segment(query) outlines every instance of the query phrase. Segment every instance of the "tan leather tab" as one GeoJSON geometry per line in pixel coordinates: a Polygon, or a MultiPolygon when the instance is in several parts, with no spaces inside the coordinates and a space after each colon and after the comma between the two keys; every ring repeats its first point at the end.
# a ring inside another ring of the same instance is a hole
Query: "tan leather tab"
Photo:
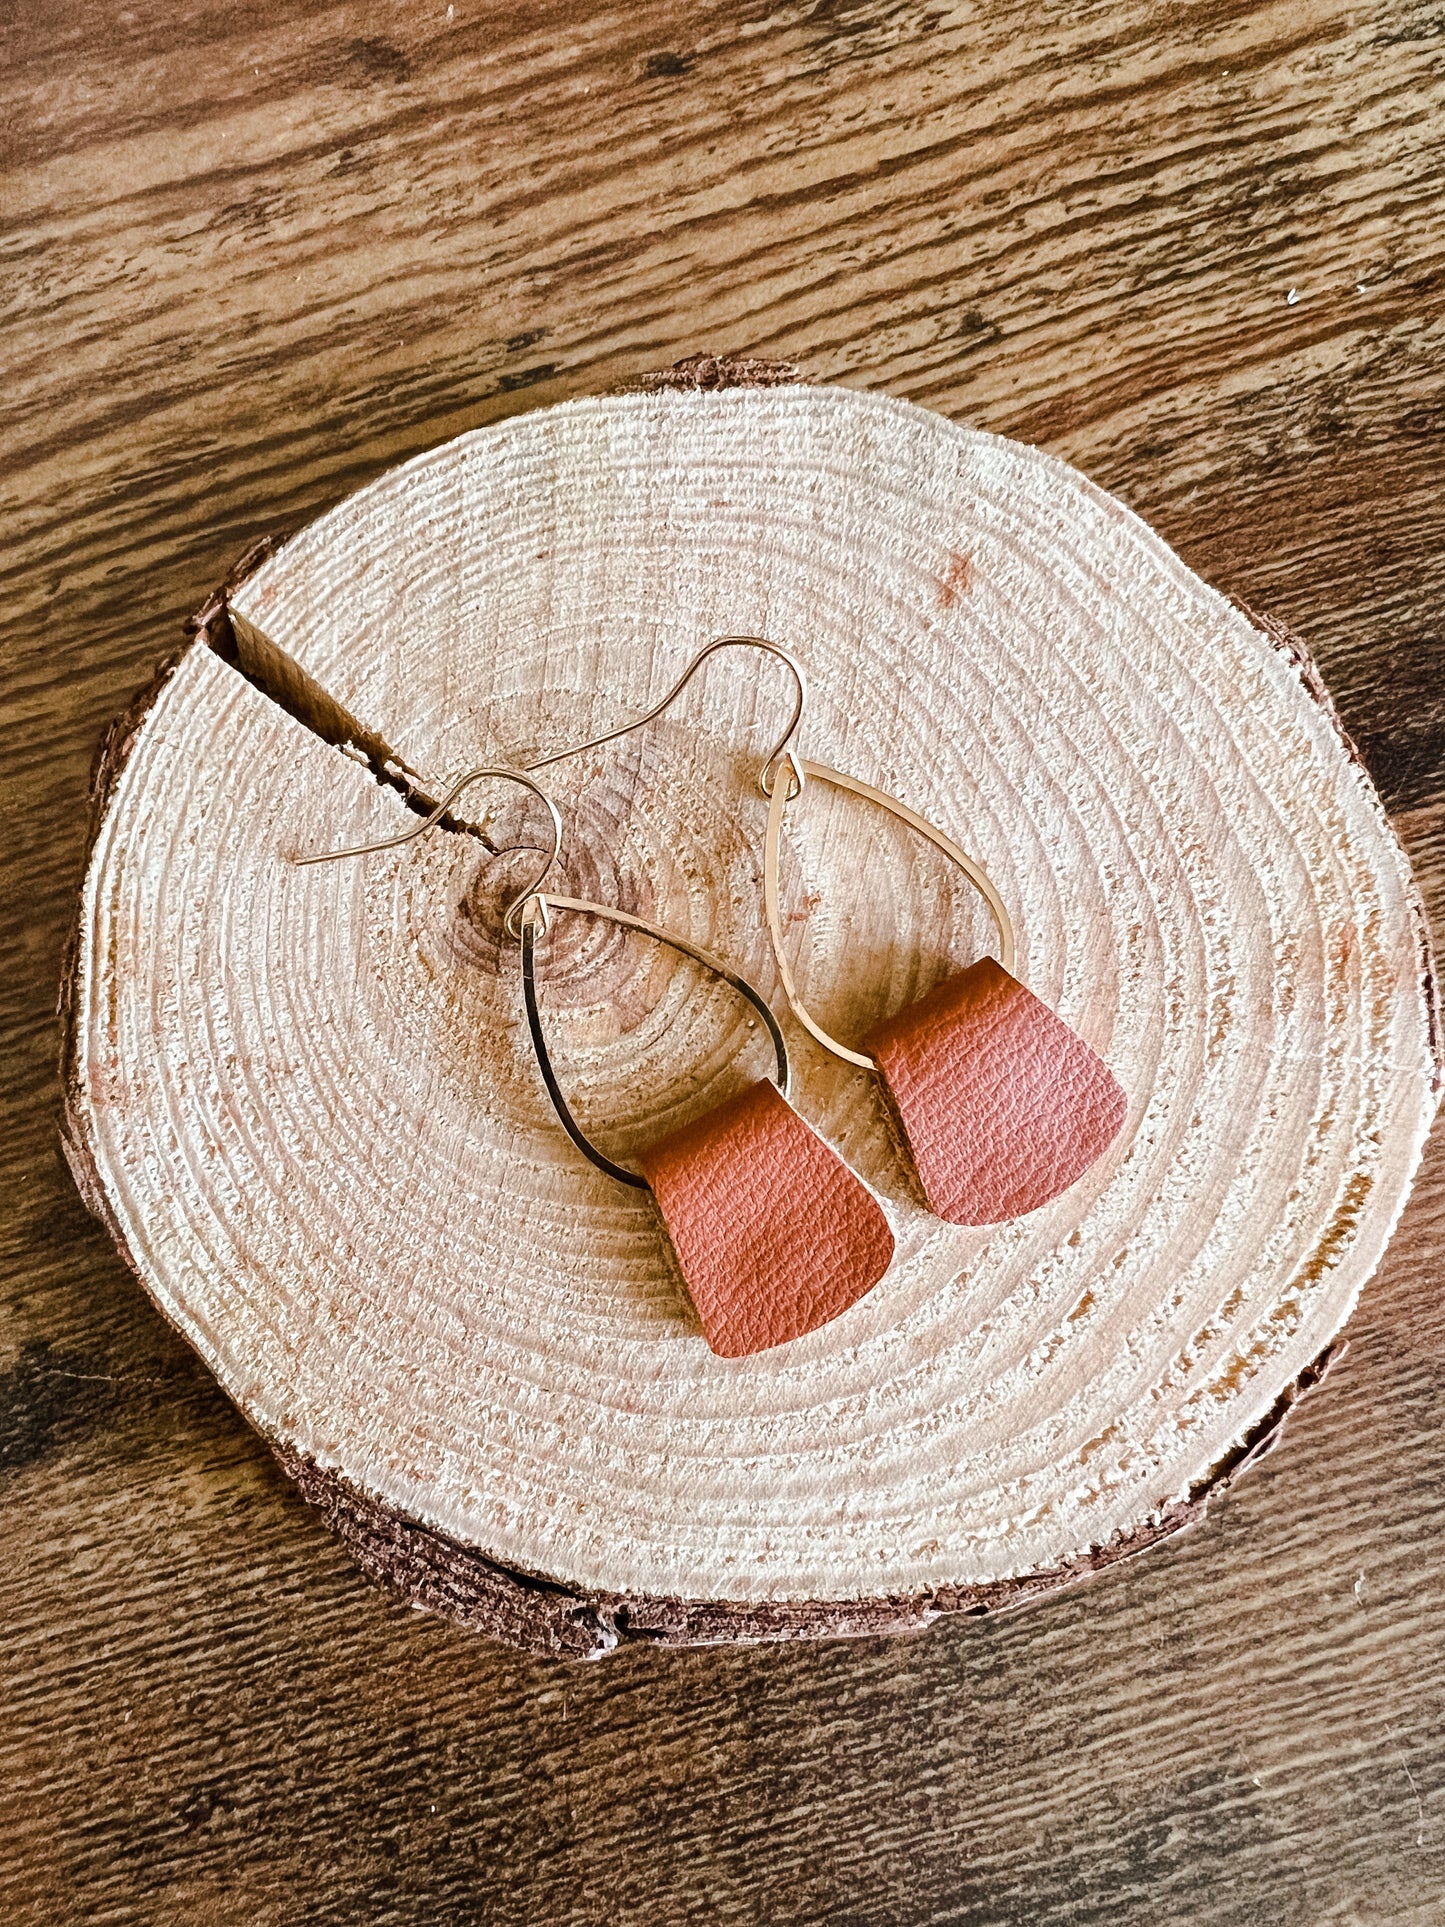
{"type": "Polygon", "coordinates": [[[893,1254],[894,1238],[879,1204],[842,1160],[817,1136],[770,1082],[760,1082],[653,1146],[638,1161],[651,1185],[711,1350],[731,1358],[763,1350],[823,1326],[855,1303],[885,1274],[893,1254]]]}
{"type": "Polygon", "coordinates": [[[1050,1009],[991,958],[982,958],[879,1027],[864,1044],[882,1072],[931,1209],[946,1222],[977,1226],[1004,1221],[1046,1204],[1074,1182],[1114,1140],[1125,1118],[1127,1096],[1100,1057],[1050,1009]]]}

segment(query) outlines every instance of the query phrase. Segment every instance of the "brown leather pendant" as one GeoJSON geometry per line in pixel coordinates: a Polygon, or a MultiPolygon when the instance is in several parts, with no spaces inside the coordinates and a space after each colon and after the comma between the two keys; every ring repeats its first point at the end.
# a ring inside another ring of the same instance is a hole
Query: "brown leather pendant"
{"type": "Polygon", "coordinates": [[[736,1357],[758,1352],[817,1329],[853,1305],[885,1274],[894,1252],[894,1239],[882,1209],[863,1184],[794,1110],[771,1081],[758,1083],[650,1148],[638,1161],[658,1204],[709,1346],[717,1355],[736,1357]]]}
{"type": "Polygon", "coordinates": [[[1110,1146],[1123,1124],[1127,1103],[1124,1091],[1100,1057],[1061,1019],[992,958],[982,958],[876,1029],[864,1044],[884,1078],[932,1211],[947,1222],[965,1225],[994,1224],[1040,1207],[1063,1192],[1110,1146]]]}

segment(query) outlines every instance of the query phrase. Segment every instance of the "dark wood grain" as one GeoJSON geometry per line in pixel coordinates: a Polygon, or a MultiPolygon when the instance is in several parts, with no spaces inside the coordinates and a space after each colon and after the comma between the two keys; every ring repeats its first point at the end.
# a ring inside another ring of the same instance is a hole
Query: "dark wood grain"
{"type": "Polygon", "coordinates": [[[1147,516],[1201,572],[1304,634],[1408,844],[1438,920],[1445,907],[1445,650],[1440,641],[1445,219],[1439,188],[1445,22],[1432,6],[875,4],[774,7],[222,8],[22,6],[3,29],[5,755],[3,1229],[0,1466],[9,1531],[0,1594],[7,1687],[0,1701],[0,1914],[16,1921],[631,1921],[1433,1923],[1445,1892],[1445,1503],[1440,1488],[1444,1161],[1436,1149],[1340,1363],[1274,1454],[1195,1532],[1034,1613],[887,1642],[679,1654],[636,1649],[593,1669],[521,1658],[397,1606],[365,1585],[134,1285],[76,1196],[57,1151],[54,989],[85,843],[87,767],[97,736],[253,535],[300,522],[403,455],[505,412],[604,387],[702,348],[795,359],[821,377],[887,389],[1066,454],[1147,516]]]}

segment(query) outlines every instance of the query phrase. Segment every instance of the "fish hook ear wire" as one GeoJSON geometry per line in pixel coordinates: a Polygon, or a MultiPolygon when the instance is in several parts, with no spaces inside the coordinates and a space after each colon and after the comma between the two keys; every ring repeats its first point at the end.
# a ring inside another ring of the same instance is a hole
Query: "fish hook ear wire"
{"type": "Polygon", "coordinates": [[[457,779],[447,790],[430,814],[423,820],[393,836],[333,851],[311,852],[291,859],[298,865],[305,866],[358,857],[403,845],[433,828],[469,786],[486,779],[504,780],[522,786],[541,801],[549,817],[550,845],[541,868],[509,906],[504,917],[504,925],[515,941],[519,936],[518,918],[524,906],[535,898],[559,860],[562,837],[561,816],[554,802],[540,784],[527,772],[503,765],[477,767],[457,779]]]}
{"type": "Polygon", "coordinates": [[[790,670],[796,692],[792,712],[785,730],[770,751],[759,774],[759,787],[765,798],[770,797],[779,766],[786,758],[798,793],[805,777],[794,747],[805,713],[807,689],[805,672],[790,651],[762,636],[725,636],[714,639],[698,651],[666,694],[641,717],[583,742],[574,744],[527,762],[524,767],[531,773],[607,744],[648,725],[671,706],[702,667],[715,653],[728,648],[749,648],[778,659],[790,670]]]}

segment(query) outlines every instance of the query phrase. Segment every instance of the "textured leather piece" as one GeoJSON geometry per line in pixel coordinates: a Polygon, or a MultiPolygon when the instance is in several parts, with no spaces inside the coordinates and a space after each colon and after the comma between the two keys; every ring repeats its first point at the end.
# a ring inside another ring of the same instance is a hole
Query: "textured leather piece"
{"type": "Polygon", "coordinates": [[[948,1223],[990,1225],[1022,1214],[1049,1202],[1077,1179],[1115,1139],[1123,1123],[1127,1096],[1102,1059],[1050,1009],[991,958],[982,958],[879,1027],[864,1043],[881,1070],[932,1211],[948,1223]]]}
{"type": "Polygon", "coordinates": [[[886,1273],[895,1244],[882,1208],[842,1160],[806,1124],[772,1083],[763,1080],[651,1147],[637,1162],[651,1185],[710,1348],[721,1356],[736,1357],[760,1351],[819,1328],[853,1305],[886,1273]]]}

